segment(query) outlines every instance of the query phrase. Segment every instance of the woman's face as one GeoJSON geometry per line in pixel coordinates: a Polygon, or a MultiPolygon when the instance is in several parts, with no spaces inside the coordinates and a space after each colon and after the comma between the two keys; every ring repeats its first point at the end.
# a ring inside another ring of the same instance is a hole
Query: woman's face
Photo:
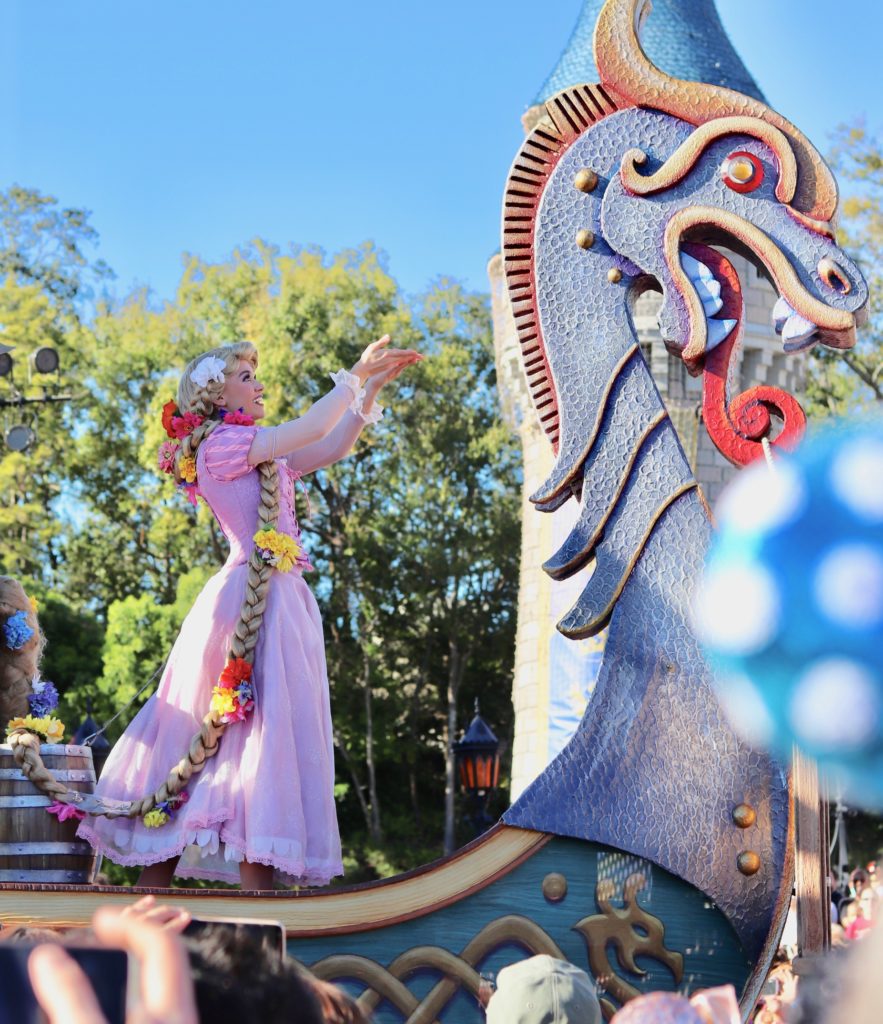
{"type": "Polygon", "coordinates": [[[256,378],[252,364],[245,360],[240,360],[237,369],[231,374],[226,377],[224,388],[220,401],[219,406],[231,412],[240,410],[257,420],[265,415],[263,399],[264,386],[256,378]]]}

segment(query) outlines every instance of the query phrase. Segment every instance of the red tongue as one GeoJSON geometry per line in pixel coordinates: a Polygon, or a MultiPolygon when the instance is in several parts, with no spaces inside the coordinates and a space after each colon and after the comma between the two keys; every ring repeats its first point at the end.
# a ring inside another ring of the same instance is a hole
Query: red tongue
{"type": "Polygon", "coordinates": [[[733,464],[743,467],[763,455],[763,439],[769,437],[772,427],[771,412],[783,421],[782,429],[771,445],[789,451],[797,445],[805,431],[806,417],[800,405],[794,397],[781,389],[766,385],[754,386],[730,399],[728,379],[733,370],[733,359],[737,352],[744,315],[744,306],[739,278],[732,264],[717,250],[698,244],[687,244],[683,250],[709,267],[721,285],[722,307],[716,317],[735,319],[737,324],[724,341],[706,354],[703,375],[703,417],[708,433],[718,450],[733,464]]]}

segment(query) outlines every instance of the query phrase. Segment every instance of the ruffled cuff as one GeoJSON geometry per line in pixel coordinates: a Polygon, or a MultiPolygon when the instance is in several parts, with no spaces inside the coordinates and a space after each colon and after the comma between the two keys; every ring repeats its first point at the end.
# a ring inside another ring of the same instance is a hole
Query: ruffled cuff
{"type": "Polygon", "coordinates": [[[362,420],[365,425],[373,425],[379,422],[383,418],[384,408],[375,402],[370,412],[364,412],[360,406],[357,414],[362,420]]]}
{"type": "Polygon", "coordinates": [[[329,374],[335,385],[342,385],[348,388],[352,396],[352,400],[349,407],[354,414],[361,415],[361,410],[365,395],[365,391],[358,376],[344,369],[341,369],[336,372],[329,374]]]}

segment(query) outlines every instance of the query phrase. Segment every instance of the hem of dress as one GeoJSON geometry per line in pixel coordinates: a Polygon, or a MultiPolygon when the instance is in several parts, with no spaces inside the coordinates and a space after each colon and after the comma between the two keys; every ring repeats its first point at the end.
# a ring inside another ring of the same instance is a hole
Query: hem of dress
{"type": "Polygon", "coordinates": [[[248,849],[248,844],[227,834],[222,826],[230,817],[226,815],[206,822],[191,832],[194,836],[198,832],[212,832],[218,843],[235,850],[240,859],[231,861],[237,868],[229,872],[181,864],[180,860],[190,846],[201,848],[204,844],[186,839],[178,841],[163,850],[139,851],[128,854],[108,843],[83,821],[77,835],[86,840],[93,849],[113,862],[127,867],[138,866],[145,867],[174,858],[180,858],[172,877],[224,882],[236,884],[239,880],[238,866],[243,860],[272,867],[291,885],[323,886],[344,872],[342,862],[307,865],[303,860],[291,861],[270,853],[261,853],[248,849]]]}

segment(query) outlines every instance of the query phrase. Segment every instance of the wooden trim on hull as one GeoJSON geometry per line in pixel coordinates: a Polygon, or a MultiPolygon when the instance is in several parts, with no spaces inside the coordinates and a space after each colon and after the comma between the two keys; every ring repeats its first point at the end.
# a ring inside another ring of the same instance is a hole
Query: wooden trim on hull
{"type": "Polygon", "coordinates": [[[0,920],[5,928],[26,924],[61,927],[81,927],[88,924],[94,911],[101,906],[123,906],[150,891],[200,917],[262,917],[282,921],[289,937],[304,938],[373,930],[424,916],[454,903],[487,886],[513,870],[540,850],[552,837],[547,834],[499,824],[482,837],[448,857],[395,878],[334,890],[293,892],[243,892],[235,890],[188,889],[144,889],[109,886],[88,886],[11,883],[0,885],[0,920]]]}

